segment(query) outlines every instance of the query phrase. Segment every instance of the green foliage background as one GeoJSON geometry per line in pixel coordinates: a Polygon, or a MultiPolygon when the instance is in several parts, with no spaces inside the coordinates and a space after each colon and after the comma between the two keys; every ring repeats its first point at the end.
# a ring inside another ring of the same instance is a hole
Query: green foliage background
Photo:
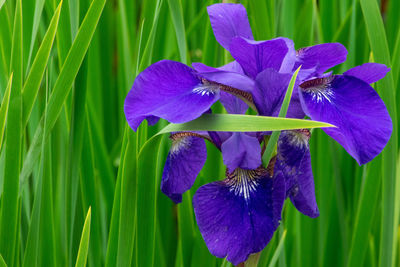
{"type": "MultiPolygon", "coordinates": [[[[162,266],[231,266],[227,261],[213,257],[208,251],[196,225],[190,198],[202,184],[223,178],[225,172],[220,153],[212,145],[208,146],[208,159],[193,188],[183,196],[183,203],[176,206],[159,191],[161,173],[169,146],[168,138],[149,138],[167,124],[164,120],[152,128],[142,124],[136,134],[127,126],[123,112],[124,99],[138,73],[153,62],[162,59],[177,60],[188,64],[199,61],[215,67],[230,61],[229,55],[215,41],[205,7],[217,1],[167,0],[0,0],[0,227],[0,266],[162,266]]],[[[390,111],[394,125],[393,137],[382,154],[366,166],[360,166],[336,143],[319,130],[314,130],[311,145],[317,197],[321,215],[315,220],[298,213],[288,201],[284,207],[282,224],[267,248],[261,254],[258,266],[400,266],[399,255],[400,168],[398,122],[396,114],[400,107],[399,77],[400,61],[400,0],[247,0],[242,2],[247,8],[255,38],[259,40],[283,36],[292,38],[298,48],[324,42],[342,42],[349,51],[348,60],[336,69],[336,73],[371,60],[391,66],[392,71],[375,86],[390,111]]],[[[214,111],[224,112],[221,106],[215,105],[214,111]]],[[[228,127],[230,123],[221,121],[221,127],[228,127]]]]}

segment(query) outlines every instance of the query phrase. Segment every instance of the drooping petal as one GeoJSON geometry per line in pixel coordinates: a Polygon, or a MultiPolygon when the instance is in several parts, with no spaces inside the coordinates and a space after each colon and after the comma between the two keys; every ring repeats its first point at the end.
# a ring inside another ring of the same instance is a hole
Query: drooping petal
{"type": "Polygon", "coordinates": [[[354,77],[344,75],[342,76],[336,76],[308,81],[300,85],[300,97],[304,111],[311,119],[331,123],[338,128],[322,128],[326,133],[342,145],[351,156],[355,158],[360,165],[369,162],[382,151],[390,138],[392,130],[392,122],[384,103],[374,89],[366,83],[354,77]]]}
{"type": "Polygon", "coordinates": [[[374,83],[379,80],[383,78],[390,70],[391,69],[385,66],[387,65],[376,63],[366,63],[359,66],[353,67],[355,68],[350,69],[343,73],[344,75],[351,76],[355,77],[369,84],[374,83]]]}
{"type": "Polygon", "coordinates": [[[213,84],[203,83],[197,76],[191,68],[181,63],[167,60],[162,60],[150,66],[138,75],[131,90],[126,97],[124,108],[126,118],[131,128],[135,130],[144,119],[149,118],[154,122],[155,117],[159,117],[174,123],[181,123],[193,120],[201,115],[209,109],[213,103],[217,101],[219,97],[219,86],[213,84]]]}
{"type": "MultiPolygon", "coordinates": [[[[257,86],[255,88],[252,93],[255,104],[260,115],[269,116],[278,116],[282,104],[291,78],[291,74],[286,74],[282,73],[270,68],[266,69],[257,75],[256,82],[257,86]]],[[[304,116],[299,99],[298,93],[294,90],[290,103],[287,115],[286,117],[297,118],[303,118],[304,116]]]]}
{"type": "Polygon", "coordinates": [[[240,4],[222,3],[224,4],[216,4],[206,7],[209,15],[212,28],[216,39],[225,49],[229,50],[229,48],[232,38],[239,36],[250,39],[253,39],[251,28],[249,23],[246,10],[244,6],[240,4]]]}
{"type": "Polygon", "coordinates": [[[198,226],[208,248],[212,254],[218,257],[225,257],[235,265],[245,261],[251,253],[255,253],[260,251],[268,244],[279,224],[281,217],[281,211],[285,196],[285,190],[284,181],[278,178],[272,179],[265,170],[252,170],[248,171],[238,169],[234,174],[223,181],[211,183],[200,187],[194,196],[193,203],[195,213],[198,226]]]}
{"type": "Polygon", "coordinates": [[[235,169],[239,167],[243,169],[254,169],[258,168],[261,164],[261,149],[260,144],[257,138],[248,135],[245,133],[234,132],[226,141],[222,143],[221,149],[224,163],[230,171],[234,171],[235,169]]]}
{"type": "Polygon", "coordinates": [[[311,69],[316,68],[317,73],[322,73],[331,68],[345,61],[347,56],[347,50],[342,44],[338,43],[326,43],[308,47],[302,48],[297,51],[297,61],[295,65],[295,70],[301,65],[303,70],[311,69]]]}
{"type": "Polygon", "coordinates": [[[283,131],[280,136],[278,143],[278,150],[277,157],[274,169],[274,173],[283,175],[286,183],[286,196],[290,198],[295,207],[304,214],[312,218],[318,217],[319,213],[315,196],[314,182],[311,164],[311,158],[309,148],[309,140],[310,132],[307,130],[297,130],[295,131],[283,131]]]}
{"type": "Polygon", "coordinates": [[[192,63],[193,68],[197,71],[198,75],[207,80],[210,81],[237,89],[247,92],[251,92],[255,85],[254,81],[250,78],[241,72],[237,72],[238,68],[233,66],[228,67],[224,66],[219,68],[215,68],[207,66],[201,63],[192,63]],[[229,71],[229,67],[233,69],[232,71],[229,71]]]}
{"type": "Polygon", "coordinates": [[[182,194],[191,188],[197,176],[200,172],[205,163],[207,156],[206,145],[204,140],[200,137],[188,136],[179,137],[180,133],[176,133],[174,138],[172,134],[173,142],[164,167],[161,184],[161,188],[162,192],[172,199],[176,203],[182,202],[182,194]]]}
{"type": "MultiPolygon", "coordinates": [[[[230,50],[231,54],[234,58],[241,66],[246,74],[253,79],[256,79],[257,74],[268,68],[272,68],[278,71],[280,70],[285,58],[289,51],[287,38],[278,38],[266,41],[256,41],[245,39],[240,37],[236,37],[231,41],[230,50]]],[[[285,62],[284,67],[287,68],[288,62],[285,62]]]]}

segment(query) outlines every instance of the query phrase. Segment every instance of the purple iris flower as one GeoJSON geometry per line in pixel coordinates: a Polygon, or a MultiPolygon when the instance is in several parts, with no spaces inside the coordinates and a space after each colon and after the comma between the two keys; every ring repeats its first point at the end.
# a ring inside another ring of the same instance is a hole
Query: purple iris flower
{"type": "MultiPolygon", "coordinates": [[[[392,122],[383,102],[370,84],[384,77],[389,69],[382,64],[368,63],[351,69],[340,75],[333,75],[327,70],[346,61],[347,52],[343,45],[336,43],[322,44],[295,50],[293,42],[285,37],[264,41],[255,41],[250,26],[245,8],[239,4],[216,4],[208,7],[211,24],[217,41],[230,52],[235,61],[218,68],[210,67],[200,63],[194,63],[192,68],[178,62],[163,60],[152,65],[139,74],[125,101],[125,115],[130,126],[134,131],[145,118],[151,126],[161,118],[173,123],[181,123],[193,120],[207,112],[216,101],[221,101],[228,113],[244,114],[250,105],[259,115],[278,116],[291,76],[297,68],[301,66],[287,115],[293,118],[303,118],[307,115],[310,119],[332,123],[337,128],[323,128],[325,132],[343,146],[348,153],[360,164],[367,163],[380,153],[388,141],[392,131],[392,122]]],[[[225,179],[201,186],[193,197],[193,204],[197,223],[208,248],[212,254],[218,257],[225,257],[235,265],[246,260],[250,254],[261,251],[268,243],[279,224],[284,200],[289,197],[296,209],[313,219],[319,215],[316,199],[309,146],[310,130],[282,131],[278,141],[276,156],[264,167],[261,162],[264,136],[271,133],[181,132],[171,134],[172,143],[164,168],[160,190],[177,203],[181,202],[183,193],[191,188],[206,161],[207,155],[205,140],[213,143],[221,152],[227,169],[225,179]]]]}

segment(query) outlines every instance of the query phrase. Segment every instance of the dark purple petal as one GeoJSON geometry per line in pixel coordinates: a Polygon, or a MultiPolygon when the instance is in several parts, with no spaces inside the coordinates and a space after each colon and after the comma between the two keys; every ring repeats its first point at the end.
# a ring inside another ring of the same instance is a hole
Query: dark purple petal
{"type": "Polygon", "coordinates": [[[298,130],[296,131],[283,131],[280,136],[278,143],[278,148],[277,159],[275,164],[274,173],[283,175],[285,180],[287,197],[289,197],[296,208],[304,214],[312,218],[318,217],[319,213],[315,196],[314,182],[311,164],[311,158],[309,148],[309,130],[298,130]]]}
{"type": "Polygon", "coordinates": [[[370,161],[381,152],[390,138],[392,130],[392,122],[384,103],[374,89],[366,83],[356,78],[344,75],[345,76],[336,76],[308,81],[300,85],[300,97],[304,111],[311,119],[330,123],[338,127],[322,129],[330,136],[342,145],[351,156],[355,158],[360,165],[370,161]]]}
{"type": "Polygon", "coordinates": [[[282,74],[275,70],[270,68],[263,71],[257,75],[256,82],[257,85],[253,91],[253,99],[257,108],[259,114],[266,116],[277,116],[279,112],[289,84],[291,78],[291,74],[282,74]]]}
{"type": "Polygon", "coordinates": [[[216,4],[206,7],[209,15],[212,28],[216,39],[225,49],[229,50],[230,44],[233,37],[239,36],[250,39],[253,39],[251,28],[249,23],[246,10],[244,6],[240,4],[232,4],[225,3],[221,4],[216,4]]]}
{"type": "Polygon", "coordinates": [[[383,78],[390,70],[391,69],[385,66],[387,65],[376,63],[365,63],[365,64],[358,66],[355,67],[343,73],[344,75],[351,76],[355,77],[369,84],[374,83],[379,80],[383,78]]]}
{"type": "Polygon", "coordinates": [[[233,176],[221,181],[208,184],[200,187],[194,196],[193,203],[195,213],[198,226],[208,248],[213,255],[223,258],[224,257],[235,265],[245,261],[249,255],[260,251],[268,244],[279,224],[283,202],[285,197],[285,191],[284,180],[277,178],[273,179],[263,170],[244,171],[239,169],[233,176]]]}
{"type": "Polygon", "coordinates": [[[241,72],[237,72],[238,67],[232,65],[227,67],[225,66],[219,68],[215,68],[207,66],[201,63],[193,63],[192,65],[194,69],[198,72],[198,75],[207,80],[214,82],[244,91],[248,92],[252,91],[255,85],[254,81],[250,78],[241,72]],[[235,71],[228,71],[224,69],[231,69],[235,71]]]}
{"type": "MultiPolygon", "coordinates": [[[[283,101],[291,78],[291,74],[284,74],[270,68],[266,69],[257,75],[256,82],[257,85],[253,91],[252,95],[259,114],[266,116],[278,116],[283,101]]],[[[301,106],[297,90],[293,90],[292,96],[289,107],[288,112],[286,117],[297,118],[304,118],[304,113],[301,106]]]]}
{"type": "Polygon", "coordinates": [[[248,135],[245,133],[234,132],[229,139],[222,143],[221,149],[224,163],[230,171],[234,171],[235,169],[239,167],[243,169],[254,169],[258,168],[261,164],[261,149],[260,144],[257,138],[248,135]]]}
{"type": "Polygon", "coordinates": [[[162,60],[150,66],[138,75],[132,88],[125,99],[124,112],[131,129],[135,130],[144,119],[151,118],[151,122],[154,122],[155,117],[160,117],[174,123],[181,123],[193,120],[201,115],[209,109],[213,103],[217,101],[219,97],[219,86],[206,83],[204,85],[191,68],[181,63],[167,60],[162,60]]]}
{"type": "Polygon", "coordinates": [[[308,47],[302,48],[297,51],[297,61],[294,69],[296,69],[301,65],[303,70],[311,69],[316,68],[317,73],[322,73],[331,68],[345,61],[347,56],[347,50],[342,44],[338,43],[326,43],[308,47]]]}
{"type": "Polygon", "coordinates": [[[268,68],[272,68],[279,71],[282,65],[286,69],[289,63],[287,62],[283,65],[284,60],[289,51],[287,38],[279,38],[266,41],[256,41],[245,39],[240,37],[236,37],[231,41],[230,51],[235,60],[240,64],[246,74],[253,79],[256,79],[257,74],[268,68]]]}
{"type": "Polygon", "coordinates": [[[161,184],[161,188],[162,192],[172,199],[176,203],[182,202],[182,194],[191,188],[197,176],[200,172],[205,163],[207,156],[206,145],[204,140],[199,137],[188,136],[184,137],[181,137],[174,140],[165,164],[161,184]]]}

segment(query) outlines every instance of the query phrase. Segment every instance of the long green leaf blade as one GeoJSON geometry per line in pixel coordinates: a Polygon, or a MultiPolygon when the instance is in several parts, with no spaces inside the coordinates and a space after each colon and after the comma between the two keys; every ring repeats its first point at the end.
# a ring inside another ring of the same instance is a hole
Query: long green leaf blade
{"type": "MultiPolygon", "coordinates": [[[[378,89],[387,107],[393,122],[394,122],[392,136],[383,153],[383,160],[382,169],[383,173],[382,186],[382,197],[383,201],[382,206],[383,211],[382,216],[379,262],[379,266],[385,267],[388,266],[393,266],[395,257],[394,244],[397,231],[397,226],[394,222],[395,193],[396,175],[396,162],[398,150],[398,145],[397,141],[398,129],[397,115],[395,99],[395,91],[392,73],[390,71],[385,78],[378,83],[378,89]]],[[[391,66],[391,59],[382,18],[379,10],[378,3],[374,0],[360,0],[360,2],[366,25],[371,47],[375,61],[381,63],[391,66]]]]}
{"type": "MultiPolygon", "coordinates": [[[[301,67],[299,67],[294,74],[293,74],[291,79],[280,110],[278,117],[283,118],[281,117],[286,117],[287,112],[291,98],[296,79],[301,67]]],[[[265,151],[262,159],[264,166],[268,166],[270,160],[272,156],[273,150],[278,140],[280,133],[279,131],[274,131],[276,132],[273,132],[269,140],[265,151]]]]}
{"type": "Polygon", "coordinates": [[[22,92],[23,102],[24,107],[23,110],[23,127],[25,127],[27,123],[39,90],[41,81],[42,81],[53,44],[54,40],[57,30],[61,7],[63,2],[61,1],[56,10],[51,21],[48,29],[40,47],[33,62],[31,69],[29,73],[22,92]]]}
{"type": "Polygon", "coordinates": [[[13,73],[12,73],[9,79],[9,80],[4,97],[3,98],[2,103],[0,109],[0,151],[1,151],[4,134],[5,127],[8,113],[8,109],[10,100],[10,94],[12,85],[13,73]]]}
{"type": "MultiPolygon", "coordinates": [[[[61,112],[64,103],[71,89],[72,84],[77,74],[90,43],[103,10],[105,4],[105,0],[93,0],[91,5],[80,27],[76,37],[70,49],[59,76],[54,86],[48,105],[49,118],[44,126],[49,134],[58,118],[61,112]]],[[[39,126],[36,131],[20,176],[20,181],[22,184],[32,171],[35,162],[40,152],[38,148],[42,139],[43,128],[39,126]]]]}
{"type": "Polygon", "coordinates": [[[76,262],[75,267],[84,267],[86,266],[87,258],[89,247],[90,234],[91,216],[91,208],[89,207],[85,221],[84,225],[80,242],[79,249],[76,262]]]}
{"type": "Polygon", "coordinates": [[[22,0],[18,0],[15,9],[13,37],[11,59],[11,71],[14,75],[10,97],[10,101],[7,122],[5,145],[6,145],[5,154],[5,166],[4,173],[3,192],[1,204],[0,239],[0,252],[3,256],[5,260],[10,266],[14,266],[15,260],[15,250],[18,246],[19,239],[17,239],[18,233],[19,204],[18,206],[19,184],[18,180],[21,160],[22,136],[22,102],[21,93],[23,81],[22,58],[22,0]]]}
{"type": "Polygon", "coordinates": [[[160,134],[164,133],[182,131],[218,131],[241,132],[273,131],[288,130],[296,129],[311,128],[334,127],[333,125],[327,123],[316,121],[297,119],[261,116],[244,115],[228,114],[205,114],[197,119],[186,123],[178,124],[169,124],[159,132],[160,134]]]}

